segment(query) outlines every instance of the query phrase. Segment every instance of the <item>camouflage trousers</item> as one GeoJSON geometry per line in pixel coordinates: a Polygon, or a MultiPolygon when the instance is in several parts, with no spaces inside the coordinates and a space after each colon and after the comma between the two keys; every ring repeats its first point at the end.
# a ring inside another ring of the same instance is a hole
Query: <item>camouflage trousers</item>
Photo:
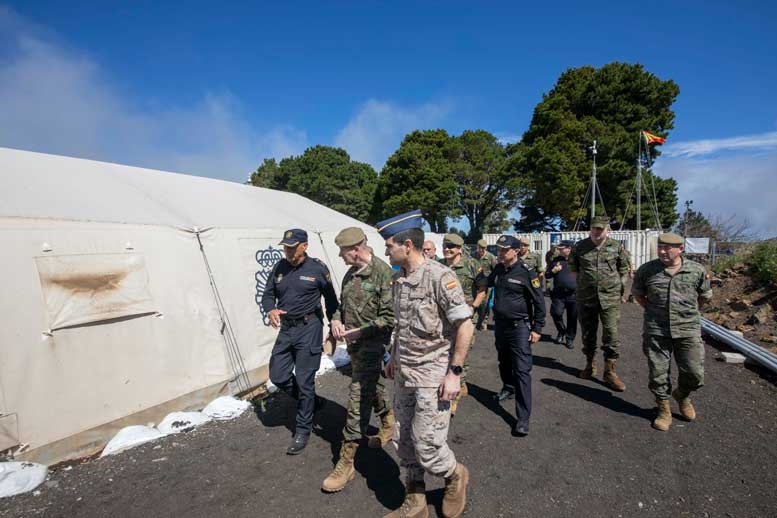
{"type": "Polygon", "coordinates": [[[680,338],[673,338],[651,335],[643,335],[643,351],[648,360],[649,374],[649,380],[648,387],[655,396],[656,400],[669,400],[672,390],[670,371],[671,359],[673,355],[678,368],[678,387],[681,393],[689,393],[702,387],[704,382],[704,348],[699,336],[680,338]]]}
{"type": "Polygon", "coordinates": [[[397,448],[401,466],[407,470],[407,481],[423,481],[425,472],[442,477],[449,477],[454,471],[458,462],[447,444],[447,438],[450,419],[450,402],[440,400],[437,387],[427,388],[405,387],[403,377],[399,374],[395,380],[394,410],[396,423],[393,440],[397,448]]]}
{"type": "Polygon", "coordinates": [[[380,417],[389,411],[384,385],[381,379],[382,361],[384,348],[381,342],[371,343],[367,342],[348,345],[349,355],[351,360],[352,378],[349,388],[346,423],[343,433],[345,441],[357,441],[366,435],[372,413],[380,417]]]}
{"type": "Polygon", "coordinates": [[[605,359],[619,359],[619,347],[620,343],[618,329],[620,314],[619,302],[608,305],[604,308],[599,301],[582,303],[578,302],[578,316],[582,334],[583,352],[586,356],[595,354],[597,347],[597,337],[599,324],[601,320],[603,330],[602,335],[602,344],[601,348],[605,359]]]}

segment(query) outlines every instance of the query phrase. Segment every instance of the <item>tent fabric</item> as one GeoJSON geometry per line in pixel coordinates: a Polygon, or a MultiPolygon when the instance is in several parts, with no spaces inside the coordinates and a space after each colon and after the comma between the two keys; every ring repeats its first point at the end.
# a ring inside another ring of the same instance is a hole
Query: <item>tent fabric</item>
{"type": "Polygon", "coordinates": [[[0,257],[0,280],[5,287],[0,303],[0,414],[18,415],[18,431],[3,427],[3,446],[28,445],[24,459],[54,462],[103,447],[109,438],[100,431],[149,421],[132,422],[133,415],[148,417],[152,409],[181,410],[167,407],[171,401],[187,399],[187,410],[204,406],[223,385],[230,394],[244,393],[266,380],[266,368],[277,332],[270,325],[259,304],[272,265],[283,256],[278,242],[286,228],[304,228],[310,235],[309,254],[327,263],[338,288],[346,270],[333,239],[343,227],[362,227],[379,256],[383,241],[372,227],[297,195],[216,180],[93,161],[0,148],[0,231],[4,252],[0,257]]]}

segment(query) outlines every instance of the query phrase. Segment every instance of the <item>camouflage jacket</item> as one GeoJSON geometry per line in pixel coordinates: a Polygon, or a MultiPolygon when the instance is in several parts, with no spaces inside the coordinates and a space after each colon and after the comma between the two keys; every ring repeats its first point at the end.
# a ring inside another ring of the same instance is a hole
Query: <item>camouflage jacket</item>
{"type": "Polygon", "coordinates": [[[361,330],[362,339],[374,339],[387,343],[394,324],[394,316],[391,289],[391,278],[393,270],[384,262],[373,255],[371,263],[362,268],[352,266],[346,273],[342,281],[341,298],[340,306],[333,316],[332,320],[340,320],[348,330],[357,328],[361,330]]]}
{"type": "Polygon", "coordinates": [[[627,276],[630,269],[630,261],[628,253],[619,241],[609,238],[598,248],[590,238],[586,238],[577,244],[569,257],[569,269],[577,274],[577,284],[576,299],[579,304],[594,303],[598,301],[603,307],[609,307],[613,305],[619,305],[623,294],[627,276]]]}
{"type": "Polygon", "coordinates": [[[496,257],[486,250],[483,257],[479,259],[480,265],[482,269],[483,275],[487,277],[491,272],[498,262],[496,257]]]}
{"type": "Polygon", "coordinates": [[[395,366],[405,385],[409,387],[436,387],[441,384],[448,370],[449,358],[455,338],[457,323],[472,316],[472,310],[466,301],[458,279],[452,270],[441,264],[428,259],[413,272],[407,274],[403,268],[394,273],[392,287],[394,310],[396,321],[392,336],[392,356],[395,366]]]}
{"type": "Polygon", "coordinates": [[[466,256],[462,255],[460,260],[456,265],[448,266],[443,258],[439,262],[452,270],[456,275],[459,281],[467,303],[471,305],[474,301],[476,294],[476,280],[482,269],[480,262],[470,256],[466,256]]]}
{"type": "Polygon", "coordinates": [[[673,275],[669,274],[660,260],[656,259],[642,265],[637,271],[631,289],[633,295],[647,297],[644,315],[643,332],[647,335],[655,335],[674,338],[682,338],[699,336],[701,315],[699,310],[698,299],[711,300],[712,291],[703,266],[693,261],[684,259],[680,269],[673,275]]]}
{"type": "Polygon", "coordinates": [[[529,271],[541,275],[545,272],[542,268],[542,264],[541,260],[540,255],[534,252],[530,252],[524,257],[519,256],[519,259],[524,262],[529,269],[529,271]]]}

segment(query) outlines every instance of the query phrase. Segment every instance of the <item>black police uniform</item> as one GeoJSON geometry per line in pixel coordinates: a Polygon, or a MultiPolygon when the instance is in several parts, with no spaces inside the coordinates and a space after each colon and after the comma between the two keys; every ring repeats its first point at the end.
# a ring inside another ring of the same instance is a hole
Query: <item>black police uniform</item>
{"type": "Polygon", "coordinates": [[[576,283],[576,275],[568,269],[568,260],[562,256],[558,256],[548,263],[548,266],[544,277],[553,279],[553,288],[551,292],[551,307],[550,312],[559,335],[566,339],[567,346],[571,348],[572,342],[576,336],[577,326],[576,283]],[[552,271],[555,266],[560,264],[562,268],[558,273],[552,271]],[[563,317],[565,310],[567,315],[566,324],[563,317]]]}
{"type": "Polygon", "coordinates": [[[504,391],[515,393],[517,425],[528,425],[531,409],[531,380],[532,358],[529,337],[530,331],[541,333],[545,319],[545,306],[537,272],[533,271],[519,258],[510,268],[501,263],[497,264],[486,280],[488,287],[494,287],[494,304],[495,338],[498,357],[500,375],[504,391]]]}
{"type": "Polygon", "coordinates": [[[296,434],[308,436],[311,432],[315,408],[315,373],[319,369],[323,345],[323,318],[320,300],[324,296],[328,320],[339,306],[328,268],[319,260],[306,255],[302,263],[295,268],[284,258],[274,266],[262,298],[262,306],[266,314],[276,308],[287,312],[281,316],[280,331],[273,348],[270,360],[269,372],[272,383],[297,401],[296,434]],[[296,368],[296,376],[292,371],[296,368]]]}

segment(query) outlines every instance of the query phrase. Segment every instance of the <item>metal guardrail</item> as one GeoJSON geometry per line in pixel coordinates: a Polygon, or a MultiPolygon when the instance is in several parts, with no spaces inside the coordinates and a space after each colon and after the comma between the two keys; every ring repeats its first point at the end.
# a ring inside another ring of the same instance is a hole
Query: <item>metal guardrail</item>
{"type": "Polygon", "coordinates": [[[706,333],[716,339],[730,346],[742,354],[755,361],[777,374],[777,355],[773,354],[759,346],[737,335],[732,333],[727,329],[704,318],[701,321],[702,332],[706,333]]]}

